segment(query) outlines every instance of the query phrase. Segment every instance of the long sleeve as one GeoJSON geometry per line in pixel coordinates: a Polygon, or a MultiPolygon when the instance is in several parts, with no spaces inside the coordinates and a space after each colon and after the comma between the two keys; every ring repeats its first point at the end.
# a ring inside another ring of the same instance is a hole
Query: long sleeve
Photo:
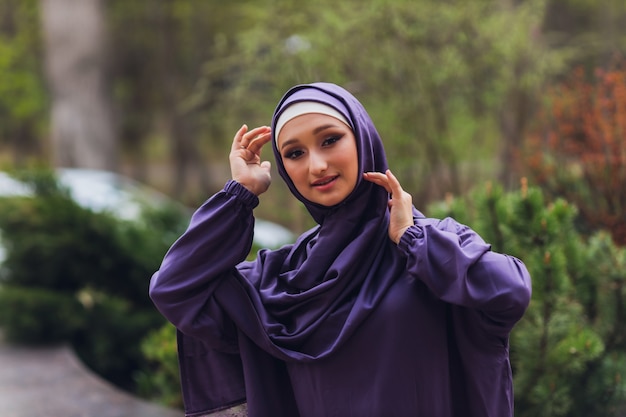
{"type": "Polygon", "coordinates": [[[479,311],[488,319],[485,323],[491,333],[505,335],[523,315],[530,301],[531,291],[530,276],[524,264],[515,257],[491,251],[489,245],[485,243],[481,237],[468,227],[448,218],[440,221],[432,219],[417,219],[415,225],[406,230],[399,243],[399,247],[407,257],[407,267],[410,275],[426,284],[437,297],[448,303],[479,311]]]}
{"type": "Polygon", "coordinates": [[[222,190],[205,202],[194,214],[186,231],[171,247],[165,256],[159,269],[151,278],[149,294],[159,311],[183,333],[199,338],[210,344],[219,344],[223,342],[224,332],[234,335],[235,328],[225,329],[224,313],[211,296],[224,279],[232,279],[232,275],[238,273],[234,267],[244,260],[250,250],[252,243],[254,220],[252,210],[258,203],[258,198],[237,182],[229,181],[222,190]]]}

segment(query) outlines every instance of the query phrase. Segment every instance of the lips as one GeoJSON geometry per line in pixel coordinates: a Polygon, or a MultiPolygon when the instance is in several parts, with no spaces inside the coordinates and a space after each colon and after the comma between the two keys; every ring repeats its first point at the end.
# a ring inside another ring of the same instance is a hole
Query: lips
{"type": "Polygon", "coordinates": [[[317,180],[312,183],[313,188],[314,187],[322,187],[328,184],[329,184],[338,178],[338,174],[337,176],[328,176],[317,180]]]}

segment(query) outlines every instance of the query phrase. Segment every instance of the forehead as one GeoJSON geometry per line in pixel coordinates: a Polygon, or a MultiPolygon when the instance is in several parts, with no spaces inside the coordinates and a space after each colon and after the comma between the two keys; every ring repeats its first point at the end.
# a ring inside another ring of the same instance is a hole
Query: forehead
{"type": "Polygon", "coordinates": [[[317,113],[308,113],[297,116],[285,123],[285,124],[280,131],[277,140],[278,149],[285,141],[295,139],[304,139],[305,137],[315,135],[327,129],[338,128],[351,130],[345,123],[334,117],[329,115],[317,113]]]}

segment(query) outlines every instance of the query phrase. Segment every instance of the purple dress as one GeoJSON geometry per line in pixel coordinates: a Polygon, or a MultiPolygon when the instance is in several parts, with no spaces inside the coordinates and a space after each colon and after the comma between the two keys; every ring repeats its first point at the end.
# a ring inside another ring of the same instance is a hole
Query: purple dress
{"type": "MultiPolygon", "coordinates": [[[[274,144],[278,172],[320,225],[300,236],[295,243],[274,251],[261,250],[254,262],[243,262],[251,247],[256,196],[233,180],[197,210],[187,231],[172,246],[151,281],[150,294],[158,309],[177,327],[183,396],[187,416],[200,415],[247,401],[249,416],[460,417],[504,417],[513,415],[513,393],[508,343],[509,333],[529,305],[531,281],[523,262],[513,257],[496,253],[471,229],[450,219],[428,219],[414,209],[414,222],[396,246],[388,237],[388,195],[383,188],[360,179],[354,191],[340,204],[331,208],[310,203],[299,194],[286,174],[274,144]]],[[[361,171],[383,171],[387,168],[382,142],[364,108],[349,92],[332,84],[319,83],[294,87],[283,97],[274,114],[273,123],[288,104],[310,99],[333,106],[353,124],[361,171]]]]}

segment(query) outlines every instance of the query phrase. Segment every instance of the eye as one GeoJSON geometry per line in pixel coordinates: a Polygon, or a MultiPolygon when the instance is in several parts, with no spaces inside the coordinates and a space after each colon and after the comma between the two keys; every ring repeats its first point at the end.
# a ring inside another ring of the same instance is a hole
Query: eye
{"type": "Polygon", "coordinates": [[[291,150],[286,150],[288,151],[284,153],[283,158],[287,159],[291,159],[294,160],[298,158],[303,155],[304,152],[302,150],[298,149],[293,149],[291,150]]]}
{"type": "Polygon", "coordinates": [[[334,135],[325,139],[322,143],[322,145],[323,147],[332,145],[338,141],[342,138],[342,135],[334,135]]]}

